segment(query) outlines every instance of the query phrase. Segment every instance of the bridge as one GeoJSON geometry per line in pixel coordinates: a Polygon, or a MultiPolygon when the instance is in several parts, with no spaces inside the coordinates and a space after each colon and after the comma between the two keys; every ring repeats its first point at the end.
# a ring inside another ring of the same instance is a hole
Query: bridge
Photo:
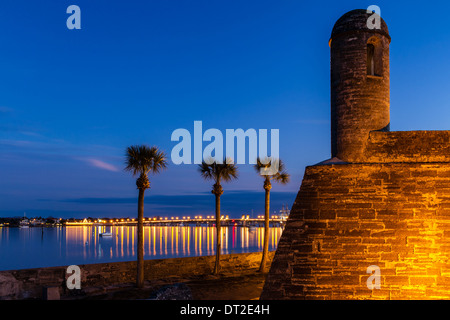
{"type": "MultiPolygon", "coordinates": [[[[144,218],[144,225],[147,226],[203,226],[201,225],[211,226],[215,225],[217,219],[213,215],[204,217],[200,215],[192,217],[188,216],[178,217],[160,217],[144,218]]],[[[130,226],[137,225],[137,219],[133,218],[115,218],[113,219],[97,219],[91,220],[85,219],[77,221],[66,221],[65,226],[130,226]]],[[[249,215],[244,215],[240,218],[229,218],[229,216],[221,216],[221,226],[264,226],[264,216],[259,216],[251,219],[249,215]]],[[[269,217],[269,224],[272,226],[279,226],[284,225],[287,219],[287,216],[282,215],[273,215],[269,217]]]]}

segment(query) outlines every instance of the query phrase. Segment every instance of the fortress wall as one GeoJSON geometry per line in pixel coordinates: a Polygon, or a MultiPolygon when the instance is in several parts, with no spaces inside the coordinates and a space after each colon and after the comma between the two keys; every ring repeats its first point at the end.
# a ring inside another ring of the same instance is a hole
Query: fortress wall
{"type": "Polygon", "coordinates": [[[370,133],[366,149],[364,162],[386,163],[387,162],[450,162],[450,131],[406,131],[386,132],[374,131],[370,133]]]}
{"type": "MultiPolygon", "coordinates": [[[[66,287],[66,279],[70,275],[66,274],[67,266],[0,271],[0,300],[19,299],[41,299],[43,294],[43,287],[57,287],[62,297],[70,296],[70,291],[66,287]]],[[[154,280],[169,279],[183,281],[194,279],[211,274],[215,264],[215,256],[198,256],[191,257],[145,260],[145,280],[154,280]]],[[[136,261],[124,261],[119,262],[79,265],[81,272],[81,290],[87,295],[105,293],[109,287],[119,284],[134,283],[136,279],[136,261]]],[[[221,255],[221,273],[226,275],[242,273],[259,268],[262,255],[261,251],[260,252],[221,255]]],[[[274,252],[269,252],[267,264],[271,264],[274,252]]]]}
{"type": "Polygon", "coordinates": [[[367,22],[370,16],[366,10],[352,10],[341,17],[335,24],[329,41],[330,49],[330,85],[331,119],[331,158],[338,158],[346,162],[364,162],[364,152],[369,134],[372,130],[388,130],[390,122],[390,67],[389,48],[391,40],[386,23],[380,18],[380,29],[367,29],[367,22]],[[373,48],[371,59],[368,52],[369,44],[373,48]]]}
{"type": "MultiPolygon", "coordinates": [[[[307,166],[302,184],[276,252],[262,295],[261,299],[450,299],[450,163],[425,164],[421,163],[389,163],[385,164],[360,164],[307,166]],[[369,276],[366,268],[375,264],[381,268],[381,289],[368,290],[366,282],[369,276]]],[[[423,134],[415,132],[411,136],[413,140],[423,134]]],[[[442,132],[436,137],[443,137],[442,132]]],[[[399,137],[408,135],[401,133],[399,137]]]]}

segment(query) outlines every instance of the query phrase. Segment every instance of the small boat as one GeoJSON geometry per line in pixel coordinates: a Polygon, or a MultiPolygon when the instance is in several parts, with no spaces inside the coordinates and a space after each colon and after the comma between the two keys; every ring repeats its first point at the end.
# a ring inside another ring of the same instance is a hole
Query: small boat
{"type": "Polygon", "coordinates": [[[29,221],[26,219],[22,219],[24,220],[21,220],[19,224],[19,228],[29,228],[29,221]]]}
{"type": "Polygon", "coordinates": [[[24,212],[24,218],[20,220],[19,224],[19,228],[29,228],[30,224],[30,221],[26,218],[26,214],[24,212]]]}
{"type": "Polygon", "coordinates": [[[104,237],[112,237],[112,233],[106,232],[102,233],[100,233],[99,236],[104,237]]]}

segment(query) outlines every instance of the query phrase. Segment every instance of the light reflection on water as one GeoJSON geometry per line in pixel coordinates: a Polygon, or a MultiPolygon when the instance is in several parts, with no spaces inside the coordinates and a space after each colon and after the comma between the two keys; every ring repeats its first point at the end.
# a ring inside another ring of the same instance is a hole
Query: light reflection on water
{"type": "MultiPolygon", "coordinates": [[[[97,263],[135,260],[137,244],[137,226],[69,226],[67,227],[41,228],[31,228],[25,229],[0,227],[0,270],[5,270],[79,264],[97,263]],[[112,233],[112,237],[100,237],[99,233],[108,232],[112,233]]],[[[145,259],[153,259],[207,255],[215,255],[216,227],[208,226],[144,226],[144,253],[145,259]]],[[[233,226],[235,227],[222,227],[222,254],[253,252],[262,251],[264,236],[264,227],[249,228],[233,226]]],[[[269,250],[275,250],[282,232],[280,227],[270,228],[269,243],[269,250]]]]}

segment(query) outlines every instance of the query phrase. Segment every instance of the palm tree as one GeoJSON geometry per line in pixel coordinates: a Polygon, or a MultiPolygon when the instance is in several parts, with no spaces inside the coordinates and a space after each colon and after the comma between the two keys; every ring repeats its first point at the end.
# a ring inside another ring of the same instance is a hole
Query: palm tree
{"type": "Polygon", "coordinates": [[[126,149],[126,165],[125,170],[132,172],[133,176],[139,175],[136,181],[136,186],[139,191],[138,202],[138,235],[137,233],[138,243],[137,270],[137,287],[141,289],[144,285],[144,235],[143,228],[144,206],[144,194],[145,190],[150,188],[150,183],[147,175],[150,173],[156,174],[167,167],[167,161],[165,153],[161,151],[159,151],[157,147],[151,147],[144,145],[140,145],[138,146],[131,146],[126,149]]]}
{"type": "Polygon", "coordinates": [[[220,217],[221,219],[220,208],[220,197],[223,193],[223,190],[221,184],[222,181],[227,182],[237,178],[238,174],[237,166],[232,163],[231,159],[224,159],[222,164],[218,163],[213,159],[209,159],[207,162],[203,161],[199,166],[199,171],[202,177],[206,180],[210,180],[214,181],[212,192],[215,196],[216,229],[216,257],[214,269],[213,274],[218,274],[220,267],[221,238],[221,224],[220,217]]]}
{"type": "Polygon", "coordinates": [[[265,201],[265,211],[264,234],[264,238],[263,253],[259,271],[264,273],[266,270],[266,265],[268,252],[269,238],[269,224],[270,202],[270,191],[272,187],[272,181],[284,184],[288,183],[290,179],[290,175],[286,172],[284,164],[281,160],[277,159],[271,159],[270,157],[266,157],[263,162],[259,157],[257,160],[257,162],[254,166],[259,175],[261,175],[264,179],[265,201]],[[278,164],[278,170],[274,170],[275,167],[276,169],[278,164]]]}

